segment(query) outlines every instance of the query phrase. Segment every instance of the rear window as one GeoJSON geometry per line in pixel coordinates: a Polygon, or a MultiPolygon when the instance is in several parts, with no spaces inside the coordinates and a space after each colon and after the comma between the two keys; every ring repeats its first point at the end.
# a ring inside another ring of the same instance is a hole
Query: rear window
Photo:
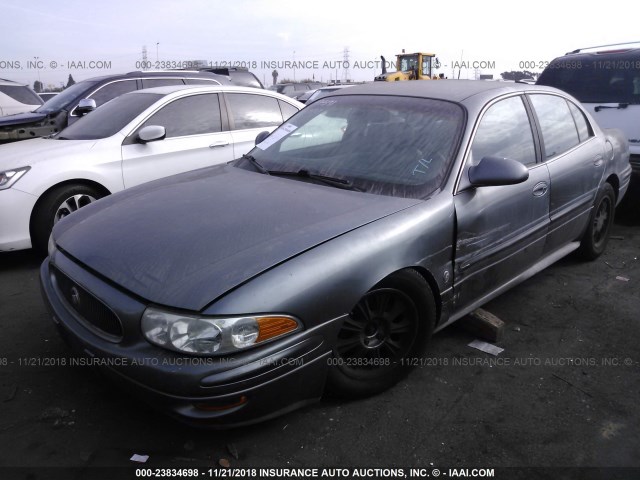
{"type": "Polygon", "coordinates": [[[547,67],[538,79],[537,84],[556,87],[576,97],[582,103],[623,103],[636,104],[640,103],[640,53],[633,55],[628,54],[576,56],[563,57],[555,60],[547,67]]]}
{"type": "Polygon", "coordinates": [[[10,97],[14,100],[23,104],[30,105],[40,105],[43,103],[40,97],[28,88],[29,87],[18,85],[0,85],[0,91],[10,97]]]}

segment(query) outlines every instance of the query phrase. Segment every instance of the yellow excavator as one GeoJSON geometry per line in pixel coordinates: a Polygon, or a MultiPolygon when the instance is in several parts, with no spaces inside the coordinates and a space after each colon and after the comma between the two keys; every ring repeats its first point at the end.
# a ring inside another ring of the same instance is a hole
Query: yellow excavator
{"type": "Polygon", "coordinates": [[[421,80],[438,79],[435,74],[434,70],[440,67],[440,63],[434,53],[405,53],[404,48],[401,54],[396,55],[396,72],[386,72],[386,66],[385,57],[381,55],[382,65],[382,73],[374,78],[375,81],[421,80]]]}

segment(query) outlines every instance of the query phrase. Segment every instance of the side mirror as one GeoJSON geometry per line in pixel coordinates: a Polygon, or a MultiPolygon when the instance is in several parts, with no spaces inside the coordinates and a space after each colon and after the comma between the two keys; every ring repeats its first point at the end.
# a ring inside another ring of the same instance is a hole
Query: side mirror
{"type": "Polygon", "coordinates": [[[512,185],[524,182],[528,179],[529,175],[527,167],[517,161],[511,159],[489,156],[482,158],[478,165],[469,168],[468,173],[469,180],[472,185],[477,187],[486,186],[512,185]]]}
{"type": "Polygon", "coordinates": [[[270,132],[268,131],[261,131],[257,136],[255,140],[255,145],[257,145],[259,144],[267,138],[270,134],[270,132]]]}
{"type": "Polygon", "coordinates": [[[83,116],[89,113],[97,108],[95,100],[91,99],[81,99],[75,111],[79,116],[83,116]]]}
{"type": "Polygon", "coordinates": [[[146,126],[139,131],[137,135],[137,140],[141,143],[145,144],[150,142],[162,140],[166,137],[166,131],[165,127],[156,125],[150,125],[146,126]]]}

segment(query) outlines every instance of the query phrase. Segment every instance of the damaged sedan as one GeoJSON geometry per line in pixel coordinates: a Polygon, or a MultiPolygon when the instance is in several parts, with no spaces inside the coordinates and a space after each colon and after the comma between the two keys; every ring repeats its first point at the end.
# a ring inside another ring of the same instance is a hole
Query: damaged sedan
{"type": "Polygon", "coordinates": [[[153,405],[188,423],[214,427],[242,425],[264,420],[317,400],[326,392],[346,398],[373,395],[393,386],[426,349],[431,335],[574,250],[587,260],[596,258],[605,250],[616,205],[627,191],[630,175],[628,144],[619,131],[602,131],[573,98],[553,88],[518,84],[445,80],[354,86],[312,103],[270,134],[258,135],[256,149],[234,162],[161,179],[94,202],[56,224],[40,274],[44,299],[60,332],[77,353],[100,360],[105,374],[153,405]]]}

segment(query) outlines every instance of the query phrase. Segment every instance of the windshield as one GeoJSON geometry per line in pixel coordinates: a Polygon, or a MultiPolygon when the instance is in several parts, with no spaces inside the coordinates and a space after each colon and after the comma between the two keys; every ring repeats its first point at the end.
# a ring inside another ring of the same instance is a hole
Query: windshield
{"type": "MultiPolygon", "coordinates": [[[[437,100],[402,97],[354,95],[320,99],[302,110],[251,151],[251,155],[265,168],[273,172],[301,172],[326,176],[343,180],[366,192],[407,198],[425,198],[438,189],[446,177],[455,154],[464,123],[464,114],[461,107],[453,103],[437,100]]],[[[256,170],[248,160],[238,160],[237,167],[256,170]]]]}
{"type": "Polygon", "coordinates": [[[110,137],[121,130],[137,116],[163,96],[162,94],[135,92],[118,97],[108,102],[80,119],[60,132],[55,138],[63,140],[92,140],[110,137]]]}
{"type": "Polygon", "coordinates": [[[536,84],[556,87],[572,95],[582,103],[619,103],[640,104],[640,60],[631,57],[603,56],[599,58],[578,58],[574,59],[566,58],[556,60],[549,65],[541,75],[536,84]]]}
{"type": "Polygon", "coordinates": [[[70,104],[85,98],[89,91],[99,82],[95,81],[82,81],[71,86],[47,101],[34,112],[47,113],[57,112],[65,108],[70,104]]]}
{"type": "Polygon", "coordinates": [[[400,56],[400,71],[407,71],[416,70],[417,72],[418,66],[418,54],[412,55],[406,55],[400,56]]]}

